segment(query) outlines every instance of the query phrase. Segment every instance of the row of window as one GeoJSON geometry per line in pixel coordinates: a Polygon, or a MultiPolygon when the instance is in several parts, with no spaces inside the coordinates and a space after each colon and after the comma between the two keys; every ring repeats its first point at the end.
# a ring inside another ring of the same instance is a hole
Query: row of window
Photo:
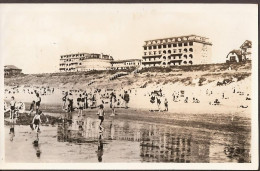
{"type": "Polygon", "coordinates": [[[159,48],[157,49],[166,48],[176,47],[189,46],[187,45],[192,46],[193,44],[193,42],[187,42],[183,43],[177,43],[171,44],[165,45],[167,44],[163,45],[159,45],[147,46],[149,47],[145,46],[144,45],[144,50],[150,49],[148,50],[155,49],[159,48]]]}
{"type": "MultiPolygon", "coordinates": [[[[168,56],[169,61],[170,60],[174,60],[179,58],[180,60],[181,58],[181,56],[178,57],[174,56],[168,56]]],[[[193,55],[192,54],[186,55],[187,54],[183,55],[184,60],[185,59],[188,59],[188,57],[192,59],[193,57],[193,55]]],[[[144,61],[156,61],[156,60],[155,56],[154,58],[145,58],[144,61]]],[[[163,58],[165,61],[167,57],[165,56],[163,56],[163,58]]],[[[159,59],[160,61],[160,58],[159,59]]]]}
{"type": "Polygon", "coordinates": [[[63,58],[65,58],[68,57],[66,58],[71,57],[80,57],[86,55],[84,54],[74,54],[70,55],[65,55],[61,56],[61,60],[63,58]]]}
{"type": "MultiPolygon", "coordinates": [[[[174,62],[168,62],[167,64],[172,66],[177,65],[181,65],[181,62],[177,62],[173,63],[174,62]]],[[[187,64],[188,64],[192,65],[193,63],[193,61],[183,61],[182,63],[186,65],[187,64]]],[[[161,66],[161,64],[144,64],[144,66],[161,66]]],[[[165,66],[166,66],[166,62],[163,62],[162,65],[165,66]]]]}
{"type": "MultiPolygon", "coordinates": [[[[170,50],[166,51],[165,49],[163,52],[159,51],[158,52],[159,55],[163,53],[164,54],[169,53],[167,54],[176,53],[182,53],[182,49],[173,49],[172,51],[170,50]]],[[[157,51],[152,51],[154,52],[149,51],[151,52],[146,53],[148,52],[144,52],[144,55],[148,55],[146,54],[153,55],[157,55],[157,51]]],[[[188,48],[190,49],[184,48],[186,49],[183,49],[184,54],[185,53],[189,52],[193,52],[193,48],[188,48]]]]}

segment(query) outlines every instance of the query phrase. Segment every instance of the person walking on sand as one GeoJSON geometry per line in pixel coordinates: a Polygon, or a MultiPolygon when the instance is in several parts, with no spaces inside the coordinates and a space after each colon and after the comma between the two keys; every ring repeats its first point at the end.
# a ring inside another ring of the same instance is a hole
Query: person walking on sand
{"type": "Polygon", "coordinates": [[[104,112],[104,107],[103,104],[99,105],[98,114],[97,112],[98,118],[100,121],[100,126],[101,126],[104,120],[105,113],[104,112]]]}
{"type": "Polygon", "coordinates": [[[111,104],[110,105],[110,106],[112,109],[112,114],[109,116],[115,116],[116,115],[115,110],[116,103],[117,99],[116,101],[116,96],[112,91],[110,99],[111,104]]]}
{"type": "Polygon", "coordinates": [[[14,119],[15,109],[15,105],[16,103],[14,99],[14,96],[11,97],[10,106],[10,119],[14,119]]]}
{"type": "Polygon", "coordinates": [[[36,113],[38,113],[40,106],[41,100],[41,96],[40,98],[39,93],[36,93],[36,102],[35,100],[36,104],[36,113]]]}
{"type": "Polygon", "coordinates": [[[62,110],[65,110],[66,104],[68,93],[69,92],[65,92],[65,94],[62,99],[63,103],[62,110]]]}
{"type": "Polygon", "coordinates": [[[160,112],[161,111],[160,107],[161,103],[161,100],[159,96],[158,95],[156,99],[157,99],[158,112],[159,111],[160,112]]]}
{"type": "Polygon", "coordinates": [[[33,100],[30,106],[30,110],[28,114],[29,116],[33,113],[34,109],[35,101],[33,100]]]}
{"type": "Polygon", "coordinates": [[[165,107],[165,111],[168,111],[168,102],[167,98],[165,98],[164,103],[165,107]]]}
{"type": "Polygon", "coordinates": [[[81,116],[82,118],[82,114],[84,105],[84,97],[83,99],[81,94],[80,94],[78,99],[77,100],[79,112],[78,110],[78,117],[80,117],[81,116]]]}
{"type": "Polygon", "coordinates": [[[129,94],[128,94],[126,90],[124,96],[125,105],[125,109],[128,109],[128,104],[130,100],[129,94]]]}

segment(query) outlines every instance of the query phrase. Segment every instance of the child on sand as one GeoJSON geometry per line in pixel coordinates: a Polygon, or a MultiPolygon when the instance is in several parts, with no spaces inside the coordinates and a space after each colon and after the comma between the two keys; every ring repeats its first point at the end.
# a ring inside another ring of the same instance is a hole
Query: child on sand
{"type": "Polygon", "coordinates": [[[38,111],[38,114],[37,112],[32,121],[33,127],[33,129],[37,132],[39,132],[40,131],[39,126],[41,122],[40,116],[41,116],[42,113],[43,115],[42,111],[38,111]]]}
{"type": "Polygon", "coordinates": [[[13,96],[11,97],[10,106],[10,119],[14,119],[15,109],[15,103],[16,103],[13,96]]]}
{"type": "Polygon", "coordinates": [[[105,115],[104,111],[104,107],[102,103],[100,106],[99,104],[99,109],[97,115],[100,117],[98,117],[100,120],[100,127],[103,122],[104,120],[104,115],[105,115]]]}

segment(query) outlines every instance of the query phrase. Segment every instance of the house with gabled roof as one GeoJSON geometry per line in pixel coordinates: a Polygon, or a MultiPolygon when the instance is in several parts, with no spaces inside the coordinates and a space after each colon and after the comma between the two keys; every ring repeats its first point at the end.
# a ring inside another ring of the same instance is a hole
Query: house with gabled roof
{"type": "Polygon", "coordinates": [[[4,68],[4,74],[5,76],[18,75],[22,73],[22,69],[19,68],[13,65],[5,65],[4,68]]]}
{"type": "Polygon", "coordinates": [[[242,62],[244,59],[242,55],[242,54],[241,50],[232,50],[231,53],[230,51],[226,57],[226,61],[227,63],[232,62],[230,63],[235,62],[242,62]]]}

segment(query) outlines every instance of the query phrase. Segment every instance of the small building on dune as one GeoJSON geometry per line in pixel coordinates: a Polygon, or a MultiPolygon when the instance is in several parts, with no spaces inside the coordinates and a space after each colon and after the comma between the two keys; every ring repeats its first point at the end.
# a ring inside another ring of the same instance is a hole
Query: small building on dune
{"type": "Polygon", "coordinates": [[[13,65],[5,65],[4,68],[4,75],[7,76],[18,75],[22,73],[22,69],[20,69],[17,67],[13,65]]]}
{"type": "Polygon", "coordinates": [[[230,51],[226,57],[226,62],[228,63],[231,62],[229,63],[236,62],[241,62],[245,60],[242,55],[242,52],[239,50],[232,50],[231,53],[230,51]]]}

